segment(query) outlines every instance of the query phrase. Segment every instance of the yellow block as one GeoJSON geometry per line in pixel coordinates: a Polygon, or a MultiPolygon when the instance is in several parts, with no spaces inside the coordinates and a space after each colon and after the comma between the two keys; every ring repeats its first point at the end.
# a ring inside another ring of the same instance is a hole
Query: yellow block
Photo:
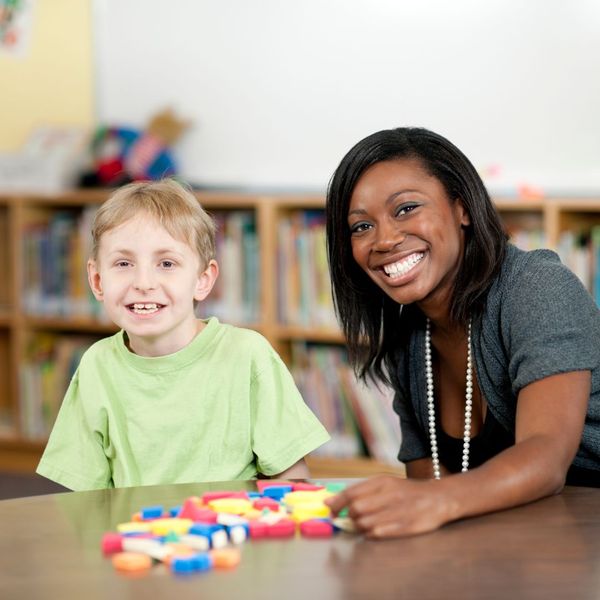
{"type": "Polygon", "coordinates": [[[150,522],[128,522],[117,525],[117,531],[121,533],[146,533],[151,531],[151,527],[150,522]]]}
{"type": "Polygon", "coordinates": [[[288,493],[283,497],[283,501],[286,506],[292,507],[307,503],[311,504],[322,503],[325,499],[334,495],[333,493],[325,489],[321,490],[311,491],[302,490],[288,493]]]}
{"type": "Polygon", "coordinates": [[[299,523],[300,522],[316,518],[325,518],[330,517],[331,513],[330,509],[326,505],[318,503],[311,504],[305,503],[293,508],[291,515],[293,520],[299,523]]]}
{"type": "Polygon", "coordinates": [[[252,510],[253,510],[253,506],[249,500],[241,498],[220,498],[212,500],[208,503],[209,508],[210,508],[216,512],[220,512],[238,515],[243,515],[252,510]]]}
{"type": "Polygon", "coordinates": [[[184,534],[188,532],[193,522],[191,519],[167,518],[159,519],[149,522],[150,527],[153,534],[163,536],[172,532],[176,534],[184,534]]]}

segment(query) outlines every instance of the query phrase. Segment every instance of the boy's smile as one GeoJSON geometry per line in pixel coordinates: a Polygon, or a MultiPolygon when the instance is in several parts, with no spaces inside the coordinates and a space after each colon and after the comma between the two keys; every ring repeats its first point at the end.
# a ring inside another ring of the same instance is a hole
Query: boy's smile
{"type": "Polygon", "coordinates": [[[111,320],[127,332],[131,351],[144,356],[160,356],[176,352],[191,342],[201,327],[203,322],[197,320],[194,311],[194,301],[203,300],[210,291],[218,273],[216,262],[212,260],[205,270],[201,270],[200,259],[195,249],[186,242],[172,237],[168,231],[156,221],[145,214],[138,218],[130,220],[106,232],[100,242],[97,261],[91,260],[88,264],[89,281],[96,298],[104,303],[107,313],[111,320]]]}

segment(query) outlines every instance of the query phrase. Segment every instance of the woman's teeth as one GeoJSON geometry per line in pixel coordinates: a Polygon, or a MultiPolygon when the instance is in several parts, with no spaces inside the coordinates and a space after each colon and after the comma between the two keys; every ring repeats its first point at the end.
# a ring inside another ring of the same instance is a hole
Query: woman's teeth
{"type": "Polygon", "coordinates": [[[395,263],[384,265],[383,268],[384,272],[390,277],[397,277],[405,274],[411,270],[424,256],[424,253],[415,253],[402,260],[395,263]]]}

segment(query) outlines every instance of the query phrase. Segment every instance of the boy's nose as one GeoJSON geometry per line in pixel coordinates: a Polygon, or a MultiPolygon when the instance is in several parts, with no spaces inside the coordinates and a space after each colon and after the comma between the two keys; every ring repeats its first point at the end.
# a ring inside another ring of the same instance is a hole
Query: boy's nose
{"type": "Polygon", "coordinates": [[[146,268],[140,267],[136,269],[133,283],[133,287],[138,290],[151,290],[156,288],[156,277],[153,268],[146,268]]]}

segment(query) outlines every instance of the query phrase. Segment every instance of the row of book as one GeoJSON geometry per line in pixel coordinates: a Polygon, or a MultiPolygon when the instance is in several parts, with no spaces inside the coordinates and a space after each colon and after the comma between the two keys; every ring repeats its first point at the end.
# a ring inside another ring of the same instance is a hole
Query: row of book
{"type": "Polygon", "coordinates": [[[316,454],[344,458],[366,455],[388,464],[396,464],[401,438],[399,420],[392,407],[393,394],[390,388],[358,379],[348,363],[345,348],[338,346],[320,345],[297,342],[292,346],[292,362],[291,371],[305,401],[331,435],[331,441],[317,450],[316,454]]]}

